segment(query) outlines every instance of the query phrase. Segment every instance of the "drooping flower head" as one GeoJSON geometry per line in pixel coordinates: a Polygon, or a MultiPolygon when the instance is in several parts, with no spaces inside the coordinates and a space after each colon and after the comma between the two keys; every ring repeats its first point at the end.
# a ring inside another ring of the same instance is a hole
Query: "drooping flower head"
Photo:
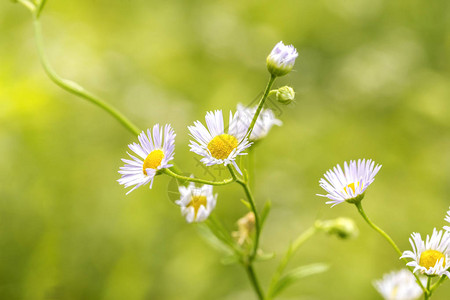
{"type": "MultiPolygon", "coordinates": [[[[382,296],[386,300],[414,300],[419,298],[423,294],[422,290],[416,281],[415,277],[409,271],[405,269],[400,269],[402,270],[392,272],[384,275],[383,278],[374,282],[373,285],[382,296]]],[[[425,284],[425,280],[421,279],[422,283],[425,284]]]]}
{"type": "Polygon", "coordinates": [[[146,134],[144,131],[138,136],[139,144],[133,143],[127,146],[137,155],[137,157],[127,152],[127,154],[133,159],[122,159],[126,166],[120,167],[119,173],[123,176],[117,181],[126,187],[134,186],[127,194],[140,186],[150,182],[150,189],[152,186],[154,177],[157,171],[164,168],[168,168],[173,165],[168,163],[174,158],[175,138],[176,135],[169,124],[165,125],[164,130],[157,123],[152,130],[148,129],[146,134]]]}
{"type": "Polygon", "coordinates": [[[228,129],[225,131],[222,110],[217,110],[213,112],[207,112],[205,119],[207,128],[199,121],[195,121],[193,126],[188,127],[190,134],[196,141],[190,141],[190,150],[195,153],[202,156],[201,162],[208,166],[219,164],[227,165],[231,163],[240,174],[241,172],[235,160],[238,155],[246,155],[242,152],[252,144],[246,137],[248,126],[242,121],[246,118],[238,110],[234,115],[230,112],[228,129]]]}
{"type": "Polygon", "coordinates": [[[274,76],[283,76],[289,73],[292,69],[295,63],[295,59],[297,58],[298,54],[296,49],[291,45],[284,45],[281,40],[273,49],[268,56],[266,61],[267,67],[270,73],[274,76]]]}
{"type": "MultiPolygon", "coordinates": [[[[450,223],[450,208],[448,212],[447,210],[447,216],[446,214],[445,221],[446,221],[450,223]]],[[[450,232],[450,226],[444,226],[443,228],[448,231],[450,232]]]]}
{"type": "Polygon", "coordinates": [[[339,164],[332,169],[328,170],[320,180],[320,186],[329,194],[325,195],[317,194],[319,196],[326,197],[330,199],[326,204],[331,204],[333,206],[346,201],[350,203],[355,203],[361,201],[367,188],[374,180],[375,176],[381,168],[381,165],[377,165],[371,160],[359,159],[357,162],[351,159],[350,163],[344,162],[344,172],[339,164]]]}
{"type": "MultiPolygon", "coordinates": [[[[262,109],[257,119],[252,131],[250,135],[250,141],[256,141],[266,137],[273,125],[281,126],[283,122],[276,118],[275,115],[271,109],[262,109]]],[[[237,104],[237,111],[239,112],[239,116],[242,117],[242,120],[247,128],[249,127],[256,112],[258,106],[251,107],[247,107],[241,104],[237,104]]]]}
{"type": "Polygon", "coordinates": [[[450,267],[450,232],[443,232],[442,230],[438,231],[434,228],[431,237],[427,235],[426,242],[423,241],[419,233],[413,233],[409,241],[414,251],[405,251],[401,257],[402,258],[409,258],[414,259],[406,264],[408,266],[414,267],[414,272],[418,271],[423,274],[426,274],[431,276],[436,275],[440,276],[445,275],[450,278],[450,273],[448,270],[450,267]]]}
{"type": "Polygon", "coordinates": [[[188,186],[189,187],[181,186],[179,187],[180,199],[174,202],[181,207],[181,214],[185,217],[187,222],[191,223],[204,221],[210,214],[216,205],[217,195],[213,195],[213,187],[210,185],[204,185],[198,189],[192,181],[188,186]]]}

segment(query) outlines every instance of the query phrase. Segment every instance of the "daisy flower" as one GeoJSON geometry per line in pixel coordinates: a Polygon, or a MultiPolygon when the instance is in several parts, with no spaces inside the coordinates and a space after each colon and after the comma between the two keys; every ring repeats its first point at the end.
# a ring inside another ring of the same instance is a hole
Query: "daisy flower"
{"type": "Polygon", "coordinates": [[[425,242],[421,239],[421,235],[418,233],[413,233],[409,241],[414,251],[405,251],[400,258],[409,258],[414,259],[406,264],[409,266],[414,267],[414,272],[418,271],[423,274],[424,273],[431,276],[436,275],[440,276],[445,275],[450,278],[450,273],[448,270],[450,267],[450,232],[443,232],[442,230],[438,231],[434,227],[431,239],[428,234],[425,242]]]}
{"type": "MultiPolygon", "coordinates": [[[[445,221],[449,222],[450,224],[450,209],[448,212],[447,210],[447,215],[445,219],[445,221]]],[[[443,228],[446,230],[450,232],[450,226],[444,226],[443,228]]]]}
{"type": "Polygon", "coordinates": [[[295,61],[298,55],[297,50],[291,45],[284,45],[282,41],[278,42],[268,56],[266,60],[267,67],[270,73],[274,76],[282,76],[288,74],[292,69],[295,63],[295,61]]]}
{"type": "MultiPolygon", "coordinates": [[[[373,284],[377,291],[382,295],[385,300],[414,300],[419,298],[423,294],[422,290],[416,281],[415,277],[406,269],[403,269],[398,271],[394,271],[388,274],[385,274],[382,279],[376,280],[373,284]]],[[[421,283],[426,284],[425,280],[423,278],[421,283]]]]}
{"type": "Polygon", "coordinates": [[[181,195],[179,200],[174,202],[181,207],[181,214],[185,217],[187,222],[191,223],[204,221],[210,214],[216,205],[217,195],[213,195],[213,187],[210,185],[204,185],[200,188],[196,188],[195,184],[191,182],[188,187],[182,186],[179,187],[179,191],[181,195]]]}
{"type": "MultiPolygon", "coordinates": [[[[273,125],[281,126],[283,121],[278,120],[275,115],[271,109],[262,109],[257,119],[252,131],[249,140],[254,141],[264,138],[269,132],[273,125]]],[[[242,120],[247,128],[249,127],[256,112],[258,105],[251,108],[245,106],[239,103],[237,106],[237,110],[243,118],[242,120]]]]}
{"type": "Polygon", "coordinates": [[[163,135],[163,128],[160,128],[159,124],[156,124],[152,130],[148,129],[146,134],[144,131],[138,136],[139,144],[135,143],[129,144],[128,147],[139,157],[126,153],[133,159],[121,159],[125,164],[122,168],[121,166],[119,173],[123,176],[118,180],[119,184],[124,184],[125,188],[135,185],[127,194],[140,186],[150,182],[150,188],[152,188],[153,180],[155,175],[158,170],[171,167],[169,163],[174,157],[175,139],[176,135],[170,125],[165,125],[163,135]]]}
{"type": "Polygon", "coordinates": [[[368,187],[374,180],[375,175],[377,174],[381,167],[381,165],[376,165],[370,158],[368,161],[359,159],[358,162],[353,160],[348,164],[344,161],[344,172],[339,164],[325,173],[323,178],[319,180],[320,186],[329,194],[325,195],[317,194],[319,196],[326,197],[330,199],[326,204],[332,204],[332,206],[339,204],[345,201],[352,203],[354,203],[362,200],[365,192],[368,187]]]}
{"type": "Polygon", "coordinates": [[[225,134],[223,117],[221,109],[213,112],[207,112],[205,119],[207,128],[199,121],[194,122],[194,126],[189,126],[190,135],[196,140],[190,142],[191,151],[202,156],[201,162],[208,166],[219,164],[225,164],[223,165],[233,164],[237,171],[242,174],[235,160],[238,155],[244,155],[247,153],[241,153],[252,144],[246,137],[248,126],[243,122],[244,116],[238,111],[233,115],[230,111],[229,124],[225,134]]]}

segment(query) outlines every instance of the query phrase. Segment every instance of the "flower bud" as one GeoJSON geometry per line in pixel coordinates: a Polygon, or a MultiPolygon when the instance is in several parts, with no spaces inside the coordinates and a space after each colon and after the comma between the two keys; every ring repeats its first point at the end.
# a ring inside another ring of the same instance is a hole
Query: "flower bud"
{"type": "Polygon", "coordinates": [[[273,49],[269,55],[266,60],[268,71],[274,76],[283,76],[289,73],[292,69],[294,65],[296,59],[298,55],[297,50],[291,45],[286,46],[280,41],[273,49]]]}
{"type": "Polygon", "coordinates": [[[345,239],[357,238],[359,231],[353,220],[348,218],[341,217],[336,219],[323,221],[319,220],[315,223],[316,228],[321,229],[329,234],[334,235],[332,234],[336,235],[340,238],[345,239]]]}
{"type": "Polygon", "coordinates": [[[276,90],[276,97],[277,101],[283,104],[287,105],[293,102],[295,98],[295,92],[291,87],[287,86],[284,86],[276,90]]]}

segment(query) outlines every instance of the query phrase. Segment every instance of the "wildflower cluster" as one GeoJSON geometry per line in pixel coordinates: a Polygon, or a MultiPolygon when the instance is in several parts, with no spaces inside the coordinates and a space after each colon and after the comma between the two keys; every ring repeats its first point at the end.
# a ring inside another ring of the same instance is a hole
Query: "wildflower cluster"
{"type": "MultiPolygon", "coordinates": [[[[206,112],[205,123],[197,121],[186,128],[192,139],[189,145],[191,152],[201,156],[201,162],[207,167],[222,165],[227,167],[231,177],[221,181],[211,181],[191,176],[184,176],[174,164],[176,135],[170,124],[156,125],[142,132],[121,113],[74,82],[61,78],[53,69],[46,58],[41,35],[40,16],[46,1],[16,0],[32,13],[40,58],[45,71],[54,82],[69,92],[95,104],[113,117],[126,128],[137,136],[138,141],[127,145],[131,151],[119,171],[121,178],[117,181],[126,188],[131,188],[127,194],[148,183],[151,189],[156,176],[164,174],[180,181],[179,196],[175,203],[188,223],[205,223],[212,237],[227,250],[227,260],[240,263],[245,269],[254,290],[259,299],[273,299],[285,288],[299,278],[299,269],[284,273],[287,264],[297,249],[317,232],[324,232],[344,239],[356,237],[358,231],[353,221],[346,218],[338,218],[334,220],[316,220],[313,226],[301,233],[289,246],[272,277],[270,284],[265,291],[261,286],[252,264],[257,260],[273,257],[259,249],[259,241],[263,226],[271,207],[270,201],[259,212],[249,184],[249,170],[239,164],[237,158],[245,155],[267,136],[273,125],[281,126],[282,122],[276,118],[274,112],[264,106],[269,96],[275,96],[278,103],[288,105],[294,102],[295,92],[291,87],[285,86],[272,90],[275,79],[292,71],[298,54],[294,46],[278,42],[266,59],[266,66],[271,78],[257,106],[248,107],[238,104],[235,112],[229,112],[228,122],[225,123],[222,109],[206,112]],[[218,194],[213,192],[213,186],[224,186],[235,182],[242,187],[246,197],[242,202],[249,210],[237,223],[237,231],[228,232],[219,220],[214,217],[214,210],[218,201],[218,194]]],[[[369,158],[344,162],[344,169],[339,164],[327,171],[318,183],[327,193],[317,195],[327,198],[332,207],[343,202],[353,204],[368,225],[385,238],[405,263],[406,269],[384,275],[382,279],[374,282],[375,287],[385,299],[416,299],[423,295],[425,300],[430,298],[435,290],[450,276],[450,226],[446,225],[441,230],[435,229],[424,241],[419,233],[413,233],[409,239],[412,249],[402,252],[389,235],[371,221],[361,205],[368,188],[373,182],[381,167],[369,158]]],[[[323,272],[328,268],[325,264],[302,266],[308,275],[323,272]]],[[[443,220],[450,223],[450,208],[443,220]]]]}
{"type": "MultiPolygon", "coordinates": [[[[443,226],[443,230],[438,230],[434,228],[431,236],[427,235],[425,242],[419,233],[413,233],[409,240],[413,250],[401,251],[390,237],[370,220],[365,213],[361,204],[367,189],[373,182],[377,173],[381,170],[381,165],[377,165],[371,160],[361,159],[357,161],[344,162],[344,170],[338,165],[324,174],[324,178],[320,179],[320,185],[328,194],[324,195],[318,194],[318,196],[326,197],[332,201],[325,202],[333,206],[345,202],[355,204],[359,212],[369,225],[387,239],[405,262],[409,270],[403,270],[385,275],[382,280],[377,281],[373,284],[383,297],[390,300],[399,299],[405,300],[416,299],[424,293],[425,299],[429,299],[434,291],[446,278],[450,278],[450,226],[443,226]],[[420,278],[417,274],[426,275],[427,279],[420,278]],[[437,277],[435,284],[431,286],[432,280],[437,277]]],[[[450,209],[444,221],[450,222],[450,209]]]]}

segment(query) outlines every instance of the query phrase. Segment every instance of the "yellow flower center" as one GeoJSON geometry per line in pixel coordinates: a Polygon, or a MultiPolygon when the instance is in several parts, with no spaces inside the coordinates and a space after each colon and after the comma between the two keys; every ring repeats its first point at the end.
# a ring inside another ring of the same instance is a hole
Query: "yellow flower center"
{"type": "Polygon", "coordinates": [[[191,205],[194,209],[195,215],[195,219],[197,216],[197,214],[200,207],[202,205],[206,208],[207,201],[206,196],[193,196],[192,195],[191,200],[187,206],[187,207],[191,207],[191,205]]]}
{"type": "Polygon", "coordinates": [[[356,187],[359,187],[360,183],[358,182],[355,183],[353,182],[349,184],[344,188],[344,192],[347,194],[349,194],[348,190],[351,189],[355,195],[356,193],[356,187]]]}
{"type": "Polygon", "coordinates": [[[419,264],[427,269],[428,269],[435,266],[437,262],[443,258],[443,264],[445,267],[445,258],[444,254],[436,250],[427,250],[421,253],[419,264]]]}
{"type": "Polygon", "coordinates": [[[144,161],[143,166],[143,172],[146,176],[147,174],[146,169],[148,168],[157,169],[158,165],[159,167],[164,156],[163,150],[157,149],[150,152],[144,161]]]}
{"type": "Polygon", "coordinates": [[[226,159],[230,154],[233,150],[237,148],[238,142],[236,138],[235,137],[228,134],[222,134],[215,137],[209,142],[207,147],[213,157],[217,159],[226,159]]]}

